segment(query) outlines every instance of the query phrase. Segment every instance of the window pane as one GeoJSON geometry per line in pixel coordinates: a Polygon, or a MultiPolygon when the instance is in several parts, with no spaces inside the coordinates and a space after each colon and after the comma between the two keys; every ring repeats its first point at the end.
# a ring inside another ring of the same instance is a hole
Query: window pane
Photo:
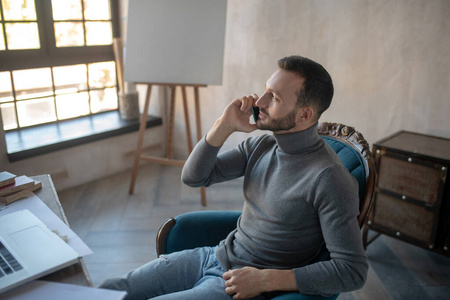
{"type": "Polygon", "coordinates": [[[2,4],[4,16],[5,20],[36,20],[35,4],[33,0],[2,0],[2,4]]]}
{"type": "Polygon", "coordinates": [[[88,65],[89,75],[89,85],[91,88],[95,88],[111,86],[116,86],[115,62],[103,62],[101,63],[94,63],[88,65]]]}
{"type": "Polygon", "coordinates": [[[0,105],[0,107],[2,118],[4,129],[4,130],[8,130],[17,128],[17,122],[13,103],[6,103],[8,104],[4,104],[0,105]]]}
{"type": "MultiPolygon", "coordinates": [[[[48,96],[53,94],[52,87],[52,81],[51,77],[50,68],[43,68],[39,69],[33,69],[25,70],[13,71],[13,77],[14,85],[16,92],[16,98],[19,100],[39,97],[48,96]]],[[[22,121],[19,123],[22,124],[22,121]]]]}
{"type": "Polygon", "coordinates": [[[110,17],[110,13],[109,0],[84,0],[84,11],[85,19],[88,20],[108,20],[112,17],[110,17]]]}
{"type": "Polygon", "coordinates": [[[13,101],[12,87],[11,84],[10,73],[8,72],[0,72],[0,102],[13,101]]]}
{"type": "Polygon", "coordinates": [[[82,15],[81,0],[52,0],[52,4],[53,18],[55,20],[82,20],[82,15]]]}
{"type": "Polygon", "coordinates": [[[30,23],[9,23],[5,24],[8,47],[9,50],[26,49],[40,49],[40,44],[38,31],[38,27],[36,22],[32,22],[30,23]]]}
{"type": "Polygon", "coordinates": [[[87,91],[82,93],[78,93],[70,94],[66,95],[56,96],[56,101],[58,116],[59,120],[75,117],[86,115],[90,113],[89,108],[89,97],[87,91]]]}
{"type": "Polygon", "coordinates": [[[57,47],[74,46],[84,46],[84,39],[83,22],[55,22],[54,27],[55,25],[55,33],[56,45],[57,47]]]}
{"type": "Polygon", "coordinates": [[[54,97],[48,97],[46,98],[29,100],[17,102],[17,106],[19,121],[20,126],[27,126],[49,122],[56,121],[56,118],[54,104],[54,97]]]}
{"type": "Polygon", "coordinates": [[[88,46],[97,45],[105,45],[112,44],[112,28],[110,22],[86,22],[86,43],[88,46]]]}
{"type": "Polygon", "coordinates": [[[0,41],[0,51],[3,50],[7,49],[5,48],[5,44],[3,32],[3,26],[0,26],[0,36],[1,34],[0,41]]]}
{"type": "Polygon", "coordinates": [[[58,94],[73,93],[87,89],[87,69],[86,65],[73,65],[75,66],[54,67],[53,72],[55,87],[55,93],[58,94]]]}
{"type": "Polygon", "coordinates": [[[108,89],[92,91],[90,92],[91,98],[91,109],[92,113],[96,113],[102,111],[117,109],[118,108],[117,93],[116,88],[106,88],[108,89]]]}

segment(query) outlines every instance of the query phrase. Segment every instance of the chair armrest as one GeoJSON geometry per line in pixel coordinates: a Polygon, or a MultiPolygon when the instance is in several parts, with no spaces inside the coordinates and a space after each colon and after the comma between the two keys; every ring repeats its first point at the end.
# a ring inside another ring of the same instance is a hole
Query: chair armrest
{"type": "Polygon", "coordinates": [[[204,246],[217,246],[221,240],[225,239],[230,232],[236,228],[236,223],[241,213],[237,211],[196,211],[182,214],[174,218],[171,218],[164,223],[159,230],[157,236],[157,255],[166,254],[178,251],[204,246]]]}

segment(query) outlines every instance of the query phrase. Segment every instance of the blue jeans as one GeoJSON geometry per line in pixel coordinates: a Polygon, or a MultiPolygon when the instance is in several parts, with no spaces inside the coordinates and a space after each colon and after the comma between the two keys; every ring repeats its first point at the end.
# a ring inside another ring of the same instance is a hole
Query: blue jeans
{"type": "Polygon", "coordinates": [[[184,300],[196,300],[200,299],[207,300],[229,300],[233,298],[225,293],[224,280],[222,276],[225,271],[217,260],[215,255],[216,247],[204,247],[191,250],[187,250],[166,255],[162,255],[157,259],[146,264],[122,277],[109,279],[102,283],[99,287],[104,288],[118,290],[125,290],[128,294],[125,299],[133,299],[184,300]]]}

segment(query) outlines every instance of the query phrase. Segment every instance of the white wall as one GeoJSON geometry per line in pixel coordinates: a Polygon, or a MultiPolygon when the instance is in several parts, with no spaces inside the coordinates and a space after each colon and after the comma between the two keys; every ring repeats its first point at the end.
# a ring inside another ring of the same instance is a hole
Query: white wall
{"type": "MultiPolygon", "coordinates": [[[[224,80],[222,86],[212,86],[201,90],[203,133],[207,132],[224,108],[233,98],[256,92],[261,94],[266,80],[277,67],[275,62],[285,55],[298,54],[308,57],[322,64],[330,73],[334,81],[335,94],[331,108],[323,114],[321,121],[339,122],[353,126],[364,135],[371,145],[382,138],[400,130],[413,131],[450,138],[450,101],[448,91],[450,83],[450,1],[446,0],[338,0],[228,0],[224,66],[224,80]]],[[[182,110],[179,109],[179,140],[184,138],[182,110]]],[[[239,142],[245,135],[234,134],[225,149],[239,142]]],[[[185,155],[185,143],[180,142],[179,154],[185,155]]]]}

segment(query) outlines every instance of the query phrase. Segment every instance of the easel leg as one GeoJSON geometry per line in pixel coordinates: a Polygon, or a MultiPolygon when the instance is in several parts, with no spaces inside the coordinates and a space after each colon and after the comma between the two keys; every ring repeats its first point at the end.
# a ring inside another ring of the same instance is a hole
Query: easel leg
{"type": "Polygon", "coordinates": [[[166,157],[169,159],[173,159],[174,138],[174,119],[175,107],[176,87],[172,85],[171,90],[171,97],[169,114],[169,118],[167,136],[167,142],[166,157]]]}
{"type": "MultiPolygon", "coordinates": [[[[148,113],[152,84],[147,84],[147,91],[143,113],[140,121],[139,134],[132,175],[129,191],[129,194],[133,194],[139,166],[139,162],[141,159],[146,161],[174,165],[178,165],[182,166],[183,161],[173,161],[174,135],[176,85],[170,85],[171,91],[171,98],[169,112],[169,116],[167,134],[166,157],[168,160],[147,156],[149,157],[142,156],[142,149],[146,124],[148,117],[148,113]]],[[[182,90],[183,101],[188,147],[189,153],[191,153],[193,148],[192,144],[192,140],[190,132],[190,124],[188,114],[186,91],[185,86],[181,86],[182,90]]],[[[199,89],[195,85],[194,89],[195,107],[196,116],[197,138],[198,142],[202,138],[199,96],[199,89]]],[[[206,191],[205,187],[201,187],[201,202],[202,206],[206,206],[206,191]]]]}
{"type": "MultiPolygon", "coordinates": [[[[195,108],[196,116],[196,122],[197,136],[197,140],[198,142],[202,138],[201,125],[200,107],[199,98],[199,91],[198,87],[194,87],[195,108]]],[[[205,187],[201,187],[200,189],[201,193],[201,202],[202,206],[206,206],[207,205],[206,200],[206,191],[205,187]]]]}
{"type": "Polygon", "coordinates": [[[129,194],[133,194],[134,192],[135,183],[138,171],[140,158],[141,156],[145,130],[146,128],[146,124],[148,117],[148,112],[150,100],[152,85],[148,83],[147,88],[147,92],[143,111],[140,122],[139,133],[137,147],[135,155],[134,164],[133,168],[131,181],[129,189],[129,194]]]}
{"type": "Polygon", "coordinates": [[[185,122],[186,132],[188,149],[189,153],[191,153],[193,149],[191,134],[191,131],[189,118],[187,100],[186,91],[186,87],[184,86],[182,86],[182,95],[184,112],[185,122]]]}

